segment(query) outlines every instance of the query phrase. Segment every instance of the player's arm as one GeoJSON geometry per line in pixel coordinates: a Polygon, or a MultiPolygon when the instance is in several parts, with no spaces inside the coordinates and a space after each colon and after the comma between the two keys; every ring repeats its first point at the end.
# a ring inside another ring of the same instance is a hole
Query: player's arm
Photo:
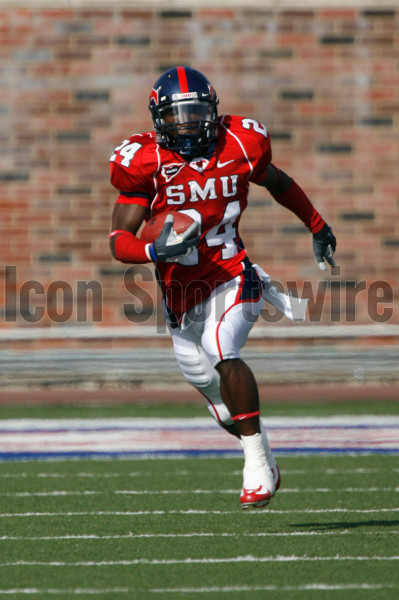
{"type": "Polygon", "coordinates": [[[148,211],[147,207],[137,204],[128,204],[116,203],[113,211],[110,238],[110,246],[113,257],[118,260],[125,263],[146,263],[152,260],[149,250],[150,244],[141,240],[135,235],[140,227],[148,211]]]}
{"type": "MultiPolygon", "coordinates": [[[[154,261],[167,261],[179,256],[183,256],[190,251],[198,244],[200,237],[188,239],[194,230],[190,227],[176,239],[170,236],[173,225],[174,218],[171,214],[165,222],[162,232],[154,242],[148,243],[138,238],[136,234],[144,220],[149,213],[149,207],[154,193],[153,174],[158,165],[154,158],[155,154],[148,137],[140,135],[128,139],[115,149],[110,159],[110,169],[111,183],[119,192],[119,196],[113,211],[110,244],[112,254],[115,259],[125,263],[144,263],[154,261]]],[[[198,223],[193,226],[198,230],[198,223]]]]}
{"type": "Polygon", "coordinates": [[[126,204],[116,203],[112,218],[112,230],[110,236],[110,244],[112,255],[121,262],[134,263],[144,263],[152,261],[168,261],[188,253],[199,244],[200,236],[191,237],[198,229],[198,222],[193,223],[185,232],[180,234],[178,241],[170,235],[174,219],[172,214],[167,216],[162,232],[153,243],[147,243],[135,236],[147,213],[147,208],[138,204],[126,204]]]}
{"type": "Polygon", "coordinates": [[[330,265],[334,266],[333,254],[336,247],[336,239],[330,228],[315,208],[301,187],[290,177],[271,163],[267,167],[262,178],[256,183],[266,188],[275,200],[280,204],[294,213],[309,229],[313,235],[313,249],[319,266],[321,270],[326,270],[324,257],[330,265]]]}

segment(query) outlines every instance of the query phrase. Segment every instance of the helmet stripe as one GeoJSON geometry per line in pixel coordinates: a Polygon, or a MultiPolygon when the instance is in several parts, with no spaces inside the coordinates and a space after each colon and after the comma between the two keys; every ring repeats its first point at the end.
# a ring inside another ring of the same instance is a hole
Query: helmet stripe
{"type": "Polygon", "coordinates": [[[177,71],[180,89],[181,94],[182,93],[188,93],[189,91],[186,73],[185,67],[177,67],[177,71]]]}

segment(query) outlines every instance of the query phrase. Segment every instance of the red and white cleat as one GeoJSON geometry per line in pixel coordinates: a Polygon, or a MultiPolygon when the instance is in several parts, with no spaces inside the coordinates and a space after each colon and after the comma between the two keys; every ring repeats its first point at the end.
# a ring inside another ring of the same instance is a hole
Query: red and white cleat
{"type": "Polygon", "coordinates": [[[241,494],[240,501],[242,509],[247,509],[252,507],[259,508],[266,506],[279,488],[281,483],[281,478],[279,469],[276,463],[271,469],[267,469],[268,473],[263,475],[264,483],[260,483],[258,487],[243,487],[241,494]],[[270,474],[272,475],[273,481],[270,481],[270,474]]]}
{"type": "Polygon", "coordinates": [[[251,507],[260,508],[266,506],[269,502],[272,497],[272,492],[261,485],[256,489],[246,489],[245,486],[242,490],[240,500],[242,509],[247,509],[251,507]]]}

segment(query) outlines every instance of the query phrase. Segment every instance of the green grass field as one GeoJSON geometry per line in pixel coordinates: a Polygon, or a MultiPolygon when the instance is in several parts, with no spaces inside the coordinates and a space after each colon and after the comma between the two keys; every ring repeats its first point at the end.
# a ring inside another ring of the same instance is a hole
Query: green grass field
{"type": "MultiPolygon", "coordinates": [[[[268,508],[243,512],[239,506],[242,460],[238,458],[205,458],[0,462],[1,499],[0,567],[0,597],[26,598],[30,597],[137,599],[213,598],[308,600],[394,600],[399,597],[399,530],[398,485],[399,463],[397,455],[315,455],[300,456],[284,455],[278,457],[282,473],[282,487],[268,508]]],[[[17,409],[10,409],[3,417],[16,416],[17,409]]],[[[24,410],[24,416],[36,414],[34,410],[24,410]]],[[[177,411],[184,415],[184,407],[177,411]]]]}

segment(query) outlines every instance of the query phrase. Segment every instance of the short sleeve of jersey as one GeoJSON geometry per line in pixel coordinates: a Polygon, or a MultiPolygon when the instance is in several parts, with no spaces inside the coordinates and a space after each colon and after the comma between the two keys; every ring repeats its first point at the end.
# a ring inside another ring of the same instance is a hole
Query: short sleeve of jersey
{"type": "Polygon", "coordinates": [[[266,168],[272,159],[271,143],[269,134],[265,126],[257,121],[250,118],[235,116],[229,116],[222,121],[237,138],[245,153],[249,162],[251,169],[248,179],[250,182],[257,183],[263,179],[266,168]]]}
{"type": "Polygon", "coordinates": [[[158,166],[158,162],[155,144],[150,133],[132,136],[115,149],[110,159],[110,177],[112,185],[119,191],[118,203],[126,203],[139,204],[148,208],[155,194],[154,181],[153,176],[158,166]]]}

